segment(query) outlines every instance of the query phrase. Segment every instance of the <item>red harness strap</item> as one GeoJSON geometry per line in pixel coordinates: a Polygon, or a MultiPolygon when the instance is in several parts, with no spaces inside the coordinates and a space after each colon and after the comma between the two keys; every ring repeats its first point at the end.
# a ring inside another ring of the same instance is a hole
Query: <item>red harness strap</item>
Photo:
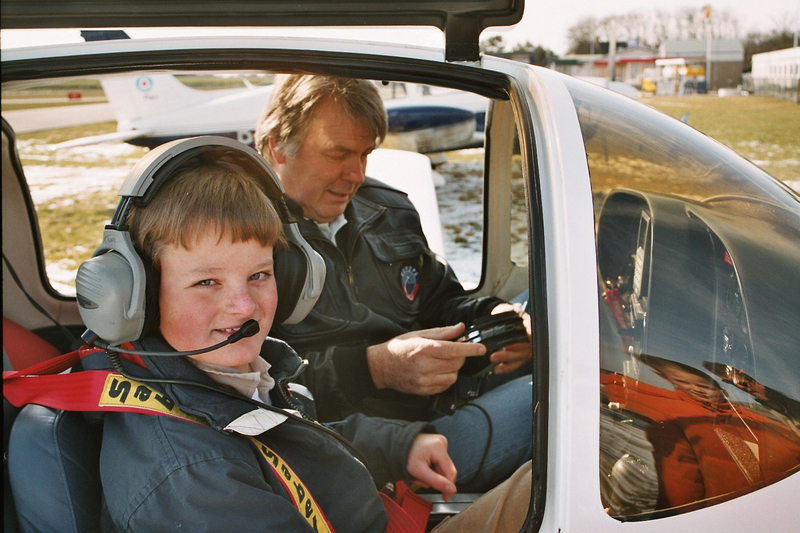
{"type": "MultiPolygon", "coordinates": [[[[20,407],[32,403],[68,411],[101,411],[105,410],[118,411],[141,412],[140,408],[116,404],[104,405],[101,400],[110,377],[119,375],[106,370],[96,370],[71,373],[63,373],[77,364],[85,356],[101,350],[93,348],[85,347],[80,349],[34,365],[23,370],[3,372],[3,395],[13,406],[20,407]]],[[[111,387],[111,393],[113,397],[125,394],[130,386],[126,386],[118,382],[111,387]]],[[[125,354],[126,359],[144,368],[144,365],[139,357],[125,354]]],[[[164,400],[166,410],[171,401],[162,395],[153,393],[164,400]]],[[[139,395],[147,394],[142,390],[139,395]]],[[[168,411],[160,414],[170,414],[168,411]]]]}
{"type": "MultiPolygon", "coordinates": [[[[3,371],[3,395],[13,406],[20,407],[30,403],[68,411],[105,411],[130,412],[171,416],[204,425],[205,421],[184,412],[177,407],[172,400],[143,384],[107,370],[61,373],[76,365],[83,357],[100,350],[91,348],[81,349],[37,364],[21,371],[3,371]]],[[[315,530],[333,532],[333,528],[304,484],[284,461],[270,448],[251,436],[252,441],[288,492],[295,506],[315,530]]],[[[431,507],[431,503],[410,491],[404,483],[399,482],[395,501],[385,494],[380,493],[388,518],[387,533],[424,533],[431,507]]],[[[139,356],[126,356],[137,365],[144,366],[139,356]]]]}
{"type": "Polygon", "coordinates": [[[413,492],[404,482],[400,481],[395,484],[395,498],[393,499],[385,493],[380,492],[389,519],[387,533],[420,533],[426,530],[427,523],[432,507],[432,503],[413,492]]]}

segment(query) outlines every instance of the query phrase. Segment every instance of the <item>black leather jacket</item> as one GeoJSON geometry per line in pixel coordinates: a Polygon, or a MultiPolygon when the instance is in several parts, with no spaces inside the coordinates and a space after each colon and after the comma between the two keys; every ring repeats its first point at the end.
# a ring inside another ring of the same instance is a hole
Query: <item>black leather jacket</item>
{"type": "MultiPolygon", "coordinates": [[[[104,431],[100,466],[104,497],[104,529],[110,531],[158,531],[179,528],[188,531],[313,531],[290,501],[288,492],[249,439],[223,429],[232,421],[255,408],[252,404],[194,386],[147,384],[167,396],[184,412],[204,419],[210,427],[164,416],[110,412],[102,413],[104,431]]],[[[375,484],[404,478],[408,452],[415,436],[424,431],[434,431],[427,424],[402,422],[357,416],[328,426],[351,441],[362,452],[370,466],[369,472],[339,440],[315,427],[288,420],[256,437],[275,451],[303,481],[336,531],[384,531],[388,521],[375,484]]],[[[270,398],[277,407],[304,408],[287,390],[287,378],[295,373],[302,361],[284,342],[267,338],[261,354],[272,366],[270,373],[277,381],[270,398]]],[[[218,387],[210,378],[182,357],[142,357],[147,369],[124,362],[125,369],[134,376],[181,379],[218,387]]],[[[82,361],[85,369],[105,368],[109,365],[103,353],[89,355],[82,361]]],[[[162,339],[151,339],[134,347],[157,351],[172,351],[162,339]]]]}
{"type": "Polygon", "coordinates": [[[488,314],[501,300],[494,298],[472,298],[465,291],[448,264],[431,252],[423,233],[419,216],[406,194],[368,177],[344,212],[347,222],[336,235],[337,246],[321,233],[314,222],[303,218],[299,206],[288,201],[297,216],[302,235],[324,258],[327,269],[326,281],[320,298],[309,316],[299,324],[275,326],[271,334],[288,342],[311,365],[299,381],[309,388],[317,400],[320,419],[324,421],[341,419],[357,411],[370,415],[413,420],[431,419],[435,414],[432,408],[433,398],[375,389],[366,360],[366,348],[409,331],[451,325],[462,321],[469,325],[476,317],[488,314]]]}

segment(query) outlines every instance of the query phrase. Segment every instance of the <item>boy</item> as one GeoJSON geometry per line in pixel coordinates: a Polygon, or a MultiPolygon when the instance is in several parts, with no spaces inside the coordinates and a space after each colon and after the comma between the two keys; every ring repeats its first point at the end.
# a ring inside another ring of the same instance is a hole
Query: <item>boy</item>
{"type": "MultiPolygon", "coordinates": [[[[171,399],[184,413],[202,420],[201,425],[174,418],[134,413],[105,413],[100,467],[105,499],[104,518],[106,529],[143,531],[182,527],[192,531],[229,529],[299,531],[311,528],[303,506],[296,508],[280,475],[282,467],[291,469],[304,494],[313,497],[319,512],[310,517],[341,531],[385,531],[388,520],[374,484],[410,477],[447,495],[454,493],[455,469],[446,452],[446,441],[427,425],[354,417],[332,426],[364,452],[371,467],[370,473],[341,443],[327,433],[228,396],[188,385],[187,381],[218,389],[223,388],[277,407],[299,410],[302,404],[288,394],[287,381],[300,367],[300,360],[285,343],[267,338],[278,301],[274,273],[273,250],[283,245],[282,225],[271,203],[254,180],[222,166],[205,163],[170,177],[147,206],[133,206],[127,220],[135,250],[154,265],[147,279],[148,291],[157,287],[157,316],[147,319],[158,326],[133,344],[138,351],[187,351],[208,347],[228,338],[250,319],[260,326],[257,334],[219,349],[187,357],[141,357],[144,368],[125,362],[126,373],[144,382],[155,377],[168,383],[147,385],[171,399]],[[254,436],[279,458],[281,467],[275,472],[253,443],[236,433],[254,436]]],[[[101,352],[84,358],[84,368],[108,367],[105,354],[101,352]]]]}

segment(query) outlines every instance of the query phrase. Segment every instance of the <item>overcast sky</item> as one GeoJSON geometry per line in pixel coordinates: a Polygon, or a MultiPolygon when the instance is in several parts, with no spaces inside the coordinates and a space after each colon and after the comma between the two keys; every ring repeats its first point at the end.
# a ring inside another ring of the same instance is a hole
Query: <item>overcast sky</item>
{"type": "MultiPolygon", "coordinates": [[[[568,29],[584,17],[604,18],[629,14],[633,12],[646,14],[658,10],[670,13],[689,7],[696,7],[698,12],[707,4],[712,6],[712,13],[725,13],[739,21],[740,38],[753,31],[768,33],[775,29],[789,27],[800,30],[800,0],[699,0],[695,3],[682,0],[527,0],[523,19],[516,27],[509,29],[490,28],[483,33],[482,39],[499,33],[510,46],[528,41],[552,50],[558,54],[566,54],[568,47],[568,29]]],[[[410,43],[441,48],[443,41],[442,34],[437,30],[394,31],[386,29],[356,32],[352,29],[329,32],[317,28],[298,30],[281,29],[279,33],[294,35],[314,35],[352,37],[410,43]]],[[[43,44],[51,42],[77,42],[81,40],[78,31],[48,31],[32,37],[31,32],[4,30],[2,34],[2,48],[43,44]]],[[[151,31],[135,30],[128,32],[134,37],[145,37],[165,34],[165,29],[151,31]]]]}
{"type": "Polygon", "coordinates": [[[696,6],[698,12],[706,5],[712,6],[712,18],[716,12],[725,13],[739,21],[740,38],[752,31],[767,32],[786,25],[785,21],[793,21],[792,27],[797,31],[800,27],[800,0],[698,0],[694,2],[682,0],[563,0],[557,1],[527,0],[522,22],[512,29],[496,32],[492,29],[487,30],[482,37],[495,33],[500,33],[506,42],[513,44],[527,41],[550,49],[559,54],[566,53],[568,46],[568,29],[584,17],[593,17],[600,19],[632,13],[649,13],[659,10],[670,13],[696,6]]]}

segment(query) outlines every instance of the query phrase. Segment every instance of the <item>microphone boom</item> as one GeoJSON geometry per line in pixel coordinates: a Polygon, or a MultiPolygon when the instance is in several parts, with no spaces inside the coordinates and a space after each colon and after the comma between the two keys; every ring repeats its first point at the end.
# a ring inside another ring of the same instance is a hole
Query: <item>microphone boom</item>
{"type": "Polygon", "coordinates": [[[162,352],[156,352],[136,350],[130,350],[111,345],[103,341],[91,330],[87,329],[80,337],[90,346],[96,346],[109,352],[148,356],[186,356],[197,355],[215,350],[234,343],[244,338],[250,337],[258,333],[260,329],[258,322],[254,319],[250,319],[243,324],[239,330],[223,341],[210,347],[188,351],[162,352]]]}

